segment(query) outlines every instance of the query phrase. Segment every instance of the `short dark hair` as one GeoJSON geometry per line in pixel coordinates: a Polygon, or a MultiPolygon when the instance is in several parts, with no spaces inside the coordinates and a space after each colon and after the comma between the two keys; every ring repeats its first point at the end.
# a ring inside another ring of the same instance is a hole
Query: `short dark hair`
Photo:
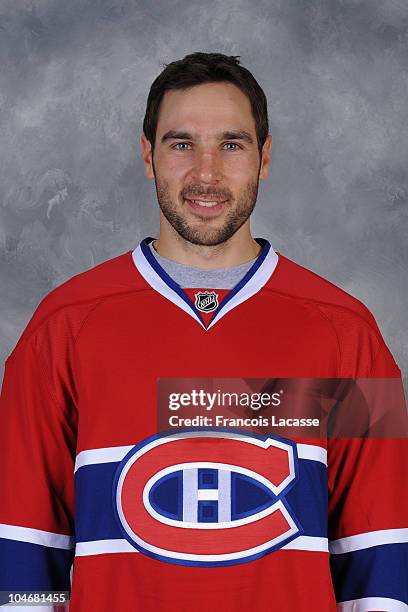
{"type": "Polygon", "coordinates": [[[235,84],[249,99],[256,127],[257,140],[260,153],[269,131],[267,104],[267,100],[263,90],[250,71],[240,64],[240,56],[229,56],[219,53],[210,53],[196,52],[186,56],[182,59],[164,65],[164,69],[153,82],[149,92],[143,124],[143,132],[154,150],[160,105],[166,91],[183,89],[204,83],[221,82],[229,82],[235,84]]]}

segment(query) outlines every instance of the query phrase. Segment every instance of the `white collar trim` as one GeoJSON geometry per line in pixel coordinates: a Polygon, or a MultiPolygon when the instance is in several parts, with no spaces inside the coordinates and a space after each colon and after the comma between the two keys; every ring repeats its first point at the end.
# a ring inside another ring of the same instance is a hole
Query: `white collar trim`
{"type": "MultiPolygon", "coordinates": [[[[138,271],[151,287],[196,320],[205,331],[209,330],[226,314],[234,308],[257,293],[265,285],[272,275],[278,262],[278,255],[267,240],[262,248],[268,251],[261,264],[256,260],[244,278],[248,275],[246,282],[237,290],[233,289],[221,303],[219,309],[207,327],[204,324],[194,306],[182,289],[167,274],[155,260],[151,263],[145,253],[151,239],[145,238],[132,252],[132,259],[138,271]],[[144,250],[141,248],[144,243],[144,250]]],[[[262,257],[262,252],[258,257],[262,257]]],[[[155,256],[151,254],[152,259],[155,256]]]]}

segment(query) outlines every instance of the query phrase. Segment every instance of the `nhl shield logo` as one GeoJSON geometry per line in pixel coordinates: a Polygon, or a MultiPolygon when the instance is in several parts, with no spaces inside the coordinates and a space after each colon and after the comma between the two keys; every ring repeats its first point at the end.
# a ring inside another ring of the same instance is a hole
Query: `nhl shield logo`
{"type": "Polygon", "coordinates": [[[288,440],[259,436],[246,431],[203,428],[155,435],[132,448],[117,467],[112,491],[115,517],[125,538],[139,551],[160,560],[181,565],[210,566],[231,565],[250,561],[280,548],[304,532],[285,497],[296,481],[298,472],[296,445],[288,440]]]}
{"type": "Polygon", "coordinates": [[[208,313],[216,310],[219,304],[218,299],[218,294],[214,291],[205,291],[203,292],[199,292],[195,294],[195,307],[200,311],[208,313]]]}

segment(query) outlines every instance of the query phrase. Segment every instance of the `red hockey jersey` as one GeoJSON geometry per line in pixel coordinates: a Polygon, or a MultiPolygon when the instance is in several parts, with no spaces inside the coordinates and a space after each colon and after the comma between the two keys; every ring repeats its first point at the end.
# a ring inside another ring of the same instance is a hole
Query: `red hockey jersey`
{"type": "Polygon", "coordinates": [[[263,249],[246,276],[230,291],[215,288],[183,289],[160,267],[147,245],[153,238],[145,238],[138,247],[71,278],[44,297],[6,362],[0,405],[0,591],[71,590],[70,612],[145,612],[272,611],[314,612],[379,610],[386,611],[408,610],[408,460],[405,434],[399,438],[305,439],[257,434],[245,428],[190,427],[166,431],[158,427],[157,401],[159,380],[326,378],[400,378],[399,370],[366,306],[342,290],[273,250],[267,239],[256,239],[263,249]]]}

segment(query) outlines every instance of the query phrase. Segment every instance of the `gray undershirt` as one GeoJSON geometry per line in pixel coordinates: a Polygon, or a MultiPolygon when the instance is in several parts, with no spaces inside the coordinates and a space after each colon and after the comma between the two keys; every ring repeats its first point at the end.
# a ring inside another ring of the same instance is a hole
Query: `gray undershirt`
{"type": "Polygon", "coordinates": [[[161,256],[153,247],[153,240],[148,245],[152,253],[160,265],[173,280],[183,288],[203,288],[226,289],[232,289],[244,276],[255,262],[256,258],[241,265],[209,270],[182,264],[161,256]]]}

